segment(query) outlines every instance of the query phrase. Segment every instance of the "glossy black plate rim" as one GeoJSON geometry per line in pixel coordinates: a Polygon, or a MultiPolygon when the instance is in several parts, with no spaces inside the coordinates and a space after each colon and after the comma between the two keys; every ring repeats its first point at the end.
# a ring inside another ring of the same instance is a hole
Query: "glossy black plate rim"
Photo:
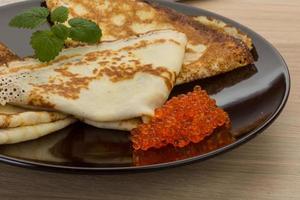
{"type": "MultiPolygon", "coordinates": [[[[251,131],[245,135],[241,137],[233,143],[208,153],[201,155],[181,160],[164,163],[142,166],[118,167],[80,167],[49,164],[38,162],[19,159],[6,156],[0,154],[0,161],[5,163],[28,168],[41,170],[45,170],[59,172],[65,171],[70,172],[81,172],[79,171],[88,172],[119,172],[140,171],[160,169],[173,167],[190,164],[199,161],[203,161],[238,147],[248,141],[252,139],[271,125],[280,114],[285,106],[288,100],[291,85],[291,81],[289,71],[286,63],[281,55],[275,47],[260,35],[248,28],[232,20],[222,16],[209,11],[194,7],[177,3],[173,3],[161,1],[156,1],[166,6],[175,6],[180,7],[187,10],[192,10],[196,12],[200,12],[205,14],[205,15],[214,17],[228,23],[241,29],[251,36],[254,35],[266,44],[270,46],[276,56],[280,58],[282,63],[283,69],[282,69],[286,79],[286,84],[285,93],[282,99],[280,104],[270,117],[260,126],[251,131]]],[[[2,8],[9,7],[17,4],[20,5],[25,4],[29,2],[35,2],[41,0],[30,0],[14,3],[8,4],[1,7],[2,8]]]]}

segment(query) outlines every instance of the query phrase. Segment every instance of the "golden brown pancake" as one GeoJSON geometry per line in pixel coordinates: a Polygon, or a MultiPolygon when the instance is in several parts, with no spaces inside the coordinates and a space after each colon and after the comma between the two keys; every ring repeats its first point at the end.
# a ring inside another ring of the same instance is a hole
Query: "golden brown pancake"
{"type": "MultiPolygon", "coordinates": [[[[8,105],[4,106],[0,105],[0,144],[8,144],[17,143],[34,139],[38,138],[56,131],[62,129],[70,124],[75,122],[75,119],[67,115],[58,112],[38,111],[27,109],[21,108],[16,106],[8,105]]],[[[0,42],[0,72],[3,72],[9,68],[9,62],[16,61],[21,59],[11,51],[4,45],[0,42]]]]}
{"type": "MultiPolygon", "coordinates": [[[[70,17],[80,17],[89,19],[99,24],[103,32],[103,41],[127,38],[130,36],[159,29],[174,29],[187,35],[188,39],[188,43],[183,67],[181,72],[177,78],[176,84],[180,84],[203,78],[210,77],[222,73],[253,63],[253,58],[247,45],[241,40],[208,25],[199,22],[188,16],[179,13],[171,9],[158,6],[156,4],[138,0],[46,0],[47,6],[51,9],[61,6],[65,6],[69,8],[70,12],[70,17]]],[[[67,44],[73,46],[78,44],[69,41],[67,44]]]]}

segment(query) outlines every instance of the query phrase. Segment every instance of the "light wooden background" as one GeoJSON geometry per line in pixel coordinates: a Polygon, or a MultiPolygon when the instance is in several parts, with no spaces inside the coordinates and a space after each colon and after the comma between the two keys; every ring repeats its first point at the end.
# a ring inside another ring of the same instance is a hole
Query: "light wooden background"
{"type": "MultiPolygon", "coordinates": [[[[276,46],[285,58],[290,68],[292,79],[292,89],[289,101],[281,116],[265,133],[243,146],[228,153],[204,162],[182,167],[149,173],[144,173],[120,175],[81,175],[59,174],[36,171],[0,164],[0,199],[22,199],[26,200],[37,199],[41,200],[48,199],[99,199],[112,200],[121,199],[125,200],[162,199],[183,200],[187,199],[252,200],[256,199],[273,200],[300,199],[300,60],[300,0],[196,0],[188,2],[189,4],[216,12],[233,19],[255,30],[276,46]]],[[[0,5],[12,0],[0,0],[0,5]]]]}

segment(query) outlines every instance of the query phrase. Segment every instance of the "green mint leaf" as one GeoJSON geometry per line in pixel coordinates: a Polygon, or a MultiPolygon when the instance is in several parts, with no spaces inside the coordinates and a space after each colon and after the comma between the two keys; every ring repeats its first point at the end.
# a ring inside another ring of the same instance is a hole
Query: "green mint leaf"
{"type": "Polygon", "coordinates": [[[68,21],[68,22],[71,27],[70,29],[70,33],[69,37],[74,40],[88,43],[95,43],[99,41],[102,35],[102,34],[101,30],[97,24],[89,20],[78,18],[74,18],[68,21]]]}
{"type": "Polygon", "coordinates": [[[34,32],[31,38],[31,42],[30,42],[32,47],[35,51],[35,54],[38,59],[43,62],[47,62],[53,60],[59,53],[62,49],[64,45],[64,40],[58,37],[52,32],[48,30],[44,30],[46,31],[38,31],[34,32]]]}
{"type": "Polygon", "coordinates": [[[69,37],[69,33],[70,31],[68,27],[62,24],[56,24],[51,27],[51,31],[59,38],[63,40],[67,39],[69,37]]]}
{"type": "Polygon", "coordinates": [[[33,29],[41,25],[47,21],[47,18],[49,14],[49,12],[47,8],[38,7],[34,7],[33,9],[27,10],[20,14],[16,16],[10,21],[9,25],[13,27],[33,29]]]}
{"type": "Polygon", "coordinates": [[[68,8],[64,7],[65,6],[61,6],[52,11],[50,17],[52,22],[55,23],[53,22],[58,22],[62,23],[66,21],[68,18],[69,12],[68,8]]]}

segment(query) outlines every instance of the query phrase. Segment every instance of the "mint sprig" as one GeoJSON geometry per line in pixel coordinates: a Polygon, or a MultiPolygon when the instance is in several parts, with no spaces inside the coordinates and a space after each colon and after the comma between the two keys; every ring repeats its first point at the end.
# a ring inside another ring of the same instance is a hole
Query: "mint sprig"
{"type": "Polygon", "coordinates": [[[55,24],[48,30],[40,30],[33,33],[30,42],[31,45],[34,50],[36,58],[37,58],[42,62],[48,62],[54,59],[63,49],[65,40],[68,38],[78,41],[90,44],[96,43],[101,40],[102,33],[100,27],[94,22],[86,19],[78,18],[70,19],[68,22],[69,10],[65,7],[62,6],[57,8],[50,13],[46,8],[35,7],[29,10],[27,10],[13,18],[10,22],[9,25],[13,27],[33,29],[38,27],[42,25],[47,22],[47,18],[50,17],[50,20],[55,24]],[[68,26],[62,23],[68,24],[68,26]]]}

